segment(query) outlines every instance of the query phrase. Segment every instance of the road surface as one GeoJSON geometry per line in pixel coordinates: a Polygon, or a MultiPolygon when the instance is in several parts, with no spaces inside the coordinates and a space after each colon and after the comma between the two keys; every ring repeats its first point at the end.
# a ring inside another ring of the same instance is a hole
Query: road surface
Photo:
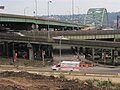
{"type": "MultiPolygon", "coordinates": [[[[101,67],[102,66],[97,66],[95,67],[87,67],[89,68],[85,67],[81,68],[79,72],[82,73],[90,73],[93,74],[91,73],[96,74],[94,73],[99,74],[116,74],[120,73],[120,67],[107,66],[101,67]]],[[[27,67],[21,66],[16,70],[25,71],[32,71],[39,72],[48,71],[52,71],[51,67],[50,66],[46,67],[41,67],[43,68],[39,67],[27,67]]],[[[11,65],[1,65],[0,68],[0,70],[14,70],[17,68],[15,68],[11,65]]]]}

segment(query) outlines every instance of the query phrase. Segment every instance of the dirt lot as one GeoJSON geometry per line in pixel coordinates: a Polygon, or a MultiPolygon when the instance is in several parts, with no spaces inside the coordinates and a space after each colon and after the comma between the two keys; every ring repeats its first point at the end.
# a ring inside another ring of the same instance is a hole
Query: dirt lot
{"type": "Polygon", "coordinates": [[[8,71],[0,73],[0,90],[120,90],[120,89],[113,89],[109,87],[97,87],[93,86],[93,84],[89,81],[84,81],[72,80],[68,80],[64,78],[56,78],[52,76],[44,76],[35,74],[31,74],[26,72],[9,72],[8,71]]]}

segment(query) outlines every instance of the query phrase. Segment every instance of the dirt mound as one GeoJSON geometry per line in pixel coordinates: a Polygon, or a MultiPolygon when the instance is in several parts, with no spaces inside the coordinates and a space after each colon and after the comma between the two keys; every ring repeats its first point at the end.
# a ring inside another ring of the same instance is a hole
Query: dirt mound
{"type": "Polygon", "coordinates": [[[48,76],[50,77],[46,76],[34,74],[31,74],[27,72],[9,72],[7,71],[5,72],[0,73],[0,90],[115,90],[117,89],[113,89],[108,87],[97,87],[93,86],[91,82],[83,81],[72,80],[68,80],[64,78],[57,78],[53,76],[48,76]]]}

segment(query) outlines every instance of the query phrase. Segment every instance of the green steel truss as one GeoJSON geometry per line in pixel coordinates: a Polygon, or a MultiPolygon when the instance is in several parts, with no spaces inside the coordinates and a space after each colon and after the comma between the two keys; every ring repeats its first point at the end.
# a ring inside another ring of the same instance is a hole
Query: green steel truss
{"type": "Polygon", "coordinates": [[[97,28],[103,28],[108,26],[108,17],[106,8],[90,8],[88,11],[86,16],[84,22],[85,25],[94,26],[97,28]]]}

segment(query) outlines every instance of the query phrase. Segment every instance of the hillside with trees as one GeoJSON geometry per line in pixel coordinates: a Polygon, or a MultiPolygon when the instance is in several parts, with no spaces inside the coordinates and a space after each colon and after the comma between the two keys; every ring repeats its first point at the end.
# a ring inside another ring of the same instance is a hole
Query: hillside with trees
{"type": "MultiPolygon", "coordinates": [[[[67,21],[70,22],[68,21],[73,22],[84,24],[84,19],[86,15],[87,14],[75,14],[73,15],[52,15],[48,17],[51,19],[52,19],[64,21],[67,21]]],[[[108,12],[108,18],[109,26],[112,27],[116,27],[117,20],[117,16],[120,16],[120,12],[110,12],[112,13],[108,12]]],[[[46,16],[41,16],[44,18],[49,18],[46,16]]]]}

